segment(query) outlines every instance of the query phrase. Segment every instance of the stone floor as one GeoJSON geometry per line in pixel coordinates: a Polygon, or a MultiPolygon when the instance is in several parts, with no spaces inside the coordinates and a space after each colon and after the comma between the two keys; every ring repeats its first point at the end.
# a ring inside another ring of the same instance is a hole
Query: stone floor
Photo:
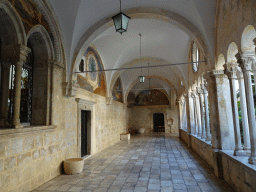
{"type": "Polygon", "coordinates": [[[133,136],[130,141],[121,141],[116,144],[93,156],[86,160],[83,173],[75,175],[62,175],[57,177],[37,188],[34,192],[66,191],[87,192],[103,192],[107,191],[112,192],[157,192],[161,191],[172,192],[183,192],[188,191],[197,192],[201,191],[205,192],[216,191],[223,192],[236,191],[229,187],[226,183],[217,179],[204,161],[191,150],[186,147],[184,143],[177,138],[164,135],[158,135],[157,134],[144,136],[133,136]]]}

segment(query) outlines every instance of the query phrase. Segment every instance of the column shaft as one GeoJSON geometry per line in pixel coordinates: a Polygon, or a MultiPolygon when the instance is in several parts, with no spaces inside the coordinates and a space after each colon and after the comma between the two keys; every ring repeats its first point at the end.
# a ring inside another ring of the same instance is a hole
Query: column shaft
{"type": "Polygon", "coordinates": [[[202,137],[202,131],[201,116],[201,111],[199,95],[196,96],[197,108],[197,113],[198,127],[198,136],[201,137],[202,137]]]}
{"type": "Polygon", "coordinates": [[[238,113],[237,100],[236,93],[235,80],[234,78],[230,78],[230,82],[231,96],[232,107],[233,121],[234,126],[235,140],[235,148],[234,155],[240,155],[241,149],[242,151],[241,138],[240,131],[239,118],[238,113]]]}
{"type": "Polygon", "coordinates": [[[205,139],[206,138],[205,125],[204,110],[204,96],[202,92],[199,93],[200,97],[200,103],[201,115],[201,119],[202,125],[201,123],[202,129],[202,138],[205,139]]]}
{"type": "Polygon", "coordinates": [[[239,83],[240,97],[240,102],[241,112],[242,120],[243,132],[244,146],[244,150],[250,150],[251,148],[250,144],[249,127],[248,122],[247,107],[245,91],[244,83],[244,79],[243,77],[239,77],[238,79],[239,83]]]}
{"type": "Polygon", "coordinates": [[[14,89],[14,106],[13,123],[14,127],[17,128],[23,127],[20,122],[20,107],[21,89],[21,80],[22,70],[23,62],[20,61],[16,63],[15,68],[15,72],[14,89]]]}
{"type": "Polygon", "coordinates": [[[204,90],[204,94],[202,95],[204,95],[205,107],[205,112],[206,128],[206,141],[211,141],[210,125],[209,119],[209,115],[208,102],[208,98],[206,90],[204,90]]]}

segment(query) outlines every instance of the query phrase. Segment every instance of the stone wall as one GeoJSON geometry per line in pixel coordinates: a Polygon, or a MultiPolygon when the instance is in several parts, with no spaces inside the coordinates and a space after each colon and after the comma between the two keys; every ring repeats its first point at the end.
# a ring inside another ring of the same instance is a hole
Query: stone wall
{"type": "Polygon", "coordinates": [[[83,99],[88,101],[95,102],[93,110],[94,118],[93,118],[91,155],[97,153],[120,140],[120,133],[126,132],[127,122],[126,108],[123,107],[123,104],[115,101],[109,103],[106,98],[81,89],[80,88],[76,97],[69,97],[63,96],[62,84],[63,80],[63,69],[59,68],[54,68],[52,108],[51,122],[53,126],[34,127],[8,130],[0,130],[0,192],[15,191],[15,192],[24,191],[30,191],[49,180],[61,174],[62,168],[62,162],[66,159],[75,157],[79,157],[80,151],[78,145],[78,130],[82,128],[78,124],[78,103],[75,98],[83,99]]]}
{"type": "Polygon", "coordinates": [[[176,106],[171,107],[169,106],[134,106],[136,107],[129,108],[129,119],[128,124],[129,128],[137,129],[138,128],[145,128],[145,133],[149,133],[153,132],[153,114],[156,113],[164,113],[165,123],[165,131],[166,133],[170,133],[174,136],[178,136],[179,132],[178,131],[178,115],[176,106]],[[170,126],[169,121],[170,118],[174,119],[173,120],[173,125],[170,126]]]}

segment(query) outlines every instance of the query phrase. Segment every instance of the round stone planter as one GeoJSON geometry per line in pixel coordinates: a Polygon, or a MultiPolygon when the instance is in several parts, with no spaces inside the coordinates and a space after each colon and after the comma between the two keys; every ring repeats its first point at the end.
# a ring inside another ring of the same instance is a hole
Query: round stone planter
{"type": "Polygon", "coordinates": [[[81,173],[83,171],[84,161],[82,158],[70,158],[72,159],[68,159],[64,161],[64,170],[66,174],[71,175],[81,173]]]}
{"type": "Polygon", "coordinates": [[[145,130],[145,128],[139,128],[138,131],[139,134],[144,134],[145,130]]]}

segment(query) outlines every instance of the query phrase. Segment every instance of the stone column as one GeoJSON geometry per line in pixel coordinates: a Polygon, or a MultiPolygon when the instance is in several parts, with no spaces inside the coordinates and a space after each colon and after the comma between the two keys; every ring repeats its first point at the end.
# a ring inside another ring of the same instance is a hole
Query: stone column
{"type": "Polygon", "coordinates": [[[228,76],[230,82],[231,100],[232,108],[233,120],[235,139],[235,146],[234,155],[242,155],[244,154],[242,150],[241,137],[240,130],[239,119],[237,103],[237,99],[235,82],[237,77],[236,73],[237,73],[238,64],[236,63],[229,63],[224,65],[225,69],[225,72],[228,76]]]}
{"type": "Polygon", "coordinates": [[[229,150],[233,150],[235,146],[234,139],[234,132],[232,116],[230,112],[232,109],[230,98],[230,88],[228,79],[223,70],[214,70],[208,73],[204,77],[207,81],[207,86],[209,94],[210,110],[211,125],[212,135],[212,145],[213,149],[229,150]]]}
{"type": "Polygon", "coordinates": [[[182,101],[180,100],[179,99],[178,104],[179,118],[179,129],[182,129],[182,101]]]}
{"type": "Polygon", "coordinates": [[[243,132],[244,138],[244,150],[249,151],[251,150],[250,142],[249,129],[248,121],[247,108],[246,97],[245,93],[244,80],[243,74],[241,68],[239,68],[237,72],[238,80],[239,84],[240,102],[241,111],[242,119],[243,132]]]}
{"type": "Polygon", "coordinates": [[[197,113],[198,127],[198,136],[201,137],[202,137],[202,126],[201,115],[202,117],[201,113],[200,98],[200,94],[199,96],[198,91],[200,91],[200,88],[197,87],[196,92],[196,97],[197,109],[197,113]]]}
{"type": "Polygon", "coordinates": [[[196,99],[196,95],[193,91],[192,95],[193,101],[194,110],[193,111],[194,114],[195,128],[193,131],[191,129],[191,133],[194,135],[198,135],[198,120],[197,115],[198,117],[197,110],[197,104],[196,99]]]}
{"type": "Polygon", "coordinates": [[[31,50],[28,48],[22,45],[19,45],[18,50],[18,54],[16,58],[15,68],[15,72],[14,89],[14,112],[12,122],[13,127],[16,128],[21,128],[23,127],[21,123],[20,122],[20,107],[21,89],[21,82],[22,68],[28,54],[31,50]]]}
{"type": "Polygon", "coordinates": [[[205,125],[204,110],[204,96],[203,91],[202,89],[198,89],[198,91],[200,102],[201,115],[201,119],[202,135],[202,139],[205,139],[206,137],[205,125]]]}
{"type": "Polygon", "coordinates": [[[195,123],[194,112],[193,99],[191,93],[188,93],[186,96],[187,100],[186,98],[187,102],[186,103],[187,121],[187,132],[189,136],[190,134],[195,132],[195,123]]]}
{"type": "Polygon", "coordinates": [[[1,75],[1,84],[0,101],[0,126],[3,127],[8,127],[8,109],[7,111],[8,106],[9,90],[10,67],[10,63],[4,62],[0,65],[2,66],[1,75]]]}
{"type": "Polygon", "coordinates": [[[207,141],[211,141],[210,125],[209,118],[209,114],[208,101],[208,97],[207,90],[205,84],[201,84],[201,86],[204,98],[205,114],[205,120],[206,132],[206,136],[205,140],[207,141]]]}
{"type": "Polygon", "coordinates": [[[255,115],[254,102],[252,88],[251,80],[251,76],[252,64],[255,63],[255,53],[249,53],[245,54],[241,52],[235,55],[238,61],[239,65],[242,69],[243,71],[245,84],[246,100],[248,105],[247,106],[247,110],[249,126],[250,137],[251,147],[251,155],[249,158],[249,163],[254,164],[256,164],[256,132],[255,115]]]}

